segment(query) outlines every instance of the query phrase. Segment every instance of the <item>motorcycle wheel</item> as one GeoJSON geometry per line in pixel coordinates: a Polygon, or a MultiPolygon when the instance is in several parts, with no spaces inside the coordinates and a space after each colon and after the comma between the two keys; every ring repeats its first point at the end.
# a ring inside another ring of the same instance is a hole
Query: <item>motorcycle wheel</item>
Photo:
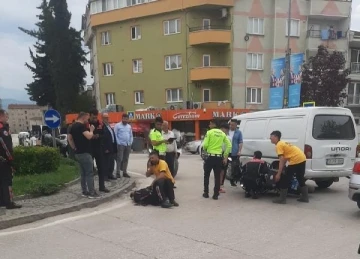
{"type": "Polygon", "coordinates": [[[225,179],[230,180],[228,181],[232,180],[232,165],[233,164],[229,163],[227,170],[225,173],[225,179]]]}
{"type": "Polygon", "coordinates": [[[175,158],[174,165],[174,173],[173,177],[175,178],[177,174],[179,166],[179,163],[177,158],[175,158]]]}

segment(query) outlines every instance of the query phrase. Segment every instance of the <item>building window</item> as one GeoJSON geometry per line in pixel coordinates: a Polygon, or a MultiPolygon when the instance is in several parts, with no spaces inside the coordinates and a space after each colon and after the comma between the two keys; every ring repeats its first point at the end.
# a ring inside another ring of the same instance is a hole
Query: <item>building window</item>
{"type": "Polygon", "coordinates": [[[247,56],[247,69],[254,70],[262,70],[263,68],[263,54],[255,53],[248,53],[247,56]]]}
{"type": "Polygon", "coordinates": [[[211,20],[209,19],[203,19],[203,30],[210,30],[211,28],[211,20]]]}
{"type": "Polygon", "coordinates": [[[142,91],[136,91],[135,94],[135,104],[144,104],[144,92],[142,91]]]}
{"type": "Polygon", "coordinates": [[[141,59],[136,59],[138,60],[133,60],[133,73],[142,73],[143,71],[143,64],[141,59]]]}
{"type": "Polygon", "coordinates": [[[210,67],[210,55],[206,54],[207,55],[203,55],[203,67],[210,67]]]}
{"type": "Polygon", "coordinates": [[[106,32],[102,32],[101,35],[102,45],[109,45],[111,43],[110,40],[110,32],[108,31],[104,31],[106,32]]]}
{"type": "Polygon", "coordinates": [[[115,93],[106,93],[105,96],[106,100],[106,104],[108,105],[112,105],[115,104],[115,93]]]}
{"type": "Polygon", "coordinates": [[[264,35],[264,19],[260,18],[258,18],[250,17],[248,20],[248,33],[251,34],[260,35],[264,35]]]}
{"type": "Polygon", "coordinates": [[[182,89],[167,89],[166,92],[166,99],[167,103],[176,102],[182,102],[183,100],[182,93],[182,89]]]}
{"type": "Polygon", "coordinates": [[[168,35],[180,33],[181,31],[181,24],[180,19],[174,19],[172,20],[164,21],[164,35],[168,35]]]}
{"type": "Polygon", "coordinates": [[[149,2],[145,0],[126,0],[127,4],[127,6],[131,6],[146,3],[144,2],[149,2]]]}
{"type": "Polygon", "coordinates": [[[165,70],[181,69],[182,67],[182,60],[181,55],[173,55],[169,56],[166,56],[165,59],[165,70]]]}
{"type": "Polygon", "coordinates": [[[209,89],[203,89],[203,102],[210,102],[211,100],[211,90],[209,89]]]}
{"type": "Polygon", "coordinates": [[[247,88],[247,103],[254,104],[261,104],[262,102],[262,89],[260,88],[247,88]]]}
{"type": "Polygon", "coordinates": [[[360,103],[360,82],[356,83],[351,82],[348,86],[347,104],[350,105],[359,105],[360,103]]]}
{"type": "MultiPolygon", "coordinates": [[[[290,29],[290,36],[293,37],[299,37],[300,35],[300,20],[292,19],[291,18],[290,29]]],[[[288,36],[288,20],[286,20],[286,28],[285,35],[288,36]]]]}
{"type": "Polygon", "coordinates": [[[113,75],[113,67],[112,63],[104,63],[103,66],[103,72],[104,76],[109,76],[113,75]]]}
{"type": "Polygon", "coordinates": [[[131,39],[133,40],[137,40],[141,39],[141,31],[140,26],[135,26],[131,27],[131,39]]]}
{"type": "Polygon", "coordinates": [[[95,2],[91,2],[90,7],[90,13],[93,14],[99,13],[103,11],[102,6],[102,1],[93,1],[95,2]]]}

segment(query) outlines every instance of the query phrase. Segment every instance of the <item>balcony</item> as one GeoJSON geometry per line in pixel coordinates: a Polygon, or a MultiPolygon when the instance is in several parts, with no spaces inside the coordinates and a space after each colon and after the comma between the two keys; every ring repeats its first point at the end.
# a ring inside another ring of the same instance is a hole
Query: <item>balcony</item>
{"type": "Polygon", "coordinates": [[[308,30],[307,35],[307,49],[317,51],[319,45],[322,45],[326,47],[331,50],[344,51],[348,50],[348,43],[347,32],[343,31],[318,30],[308,30]]]}
{"type": "Polygon", "coordinates": [[[231,76],[231,69],[230,67],[222,66],[211,66],[207,67],[199,67],[191,69],[190,74],[190,80],[193,81],[214,80],[230,80],[231,76]]]}
{"type": "Polygon", "coordinates": [[[309,16],[312,18],[322,19],[337,20],[344,19],[350,17],[351,13],[351,7],[352,1],[350,0],[310,0],[310,12],[309,16]]]}
{"type": "Polygon", "coordinates": [[[123,0],[119,2],[116,1],[104,10],[102,5],[97,3],[102,0],[92,1],[90,8],[91,18],[91,26],[97,26],[112,23],[149,16],[185,10],[189,8],[210,6],[227,7],[233,7],[235,0],[161,0],[135,0],[127,1],[123,0]]]}
{"type": "Polygon", "coordinates": [[[197,45],[210,44],[217,44],[215,45],[222,44],[230,44],[232,39],[231,28],[231,26],[217,26],[211,25],[213,26],[206,27],[200,26],[202,27],[193,27],[189,29],[189,45],[193,46],[197,45]]]}

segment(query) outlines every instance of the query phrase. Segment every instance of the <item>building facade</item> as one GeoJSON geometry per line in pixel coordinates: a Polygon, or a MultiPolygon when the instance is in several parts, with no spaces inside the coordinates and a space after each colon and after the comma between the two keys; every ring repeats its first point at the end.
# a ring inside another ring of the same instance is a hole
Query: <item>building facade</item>
{"type": "MultiPolygon", "coordinates": [[[[93,90],[97,105],[100,109],[110,104],[120,105],[119,110],[129,111],[151,107],[162,109],[213,108],[219,107],[261,110],[268,108],[269,84],[271,72],[271,59],[285,56],[287,45],[287,34],[288,0],[137,0],[98,0],[89,2],[83,19],[84,39],[90,49],[91,72],[94,79],[93,90]]],[[[321,43],[332,50],[342,51],[346,57],[348,53],[349,29],[351,10],[351,1],[304,0],[291,0],[290,46],[292,53],[304,52],[306,57],[316,54],[317,48],[321,43]]]]}
{"type": "Polygon", "coordinates": [[[35,105],[11,104],[8,106],[9,122],[11,133],[17,133],[26,131],[30,131],[33,125],[44,125],[44,113],[47,109],[47,107],[42,107],[35,105]]]}

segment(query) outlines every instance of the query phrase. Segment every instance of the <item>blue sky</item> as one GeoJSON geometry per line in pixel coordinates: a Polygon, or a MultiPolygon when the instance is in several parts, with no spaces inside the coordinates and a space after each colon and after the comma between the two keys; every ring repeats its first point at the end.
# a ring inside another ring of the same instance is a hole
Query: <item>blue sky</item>
{"type": "MultiPolygon", "coordinates": [[[[18,26],[32,29],[37,20],[36,16],[39,12],[36,8],[41,2],[41,0],[11,0],[1,6],[0,11],[0,94],[0,98],[8,98],[15,97],[18,99],[27,99],[25,88],[26,84],[32,81],[32,75],[28,69],[24,67],[25,62],[29,62],[29,48],[34,43],[32,38],[18,30],[18,26]],[[1,88],[11,89],[12,91],[5,91],[1,88]]],[[[72,14],[72,26],[80,30],[81,24],[81,17],[89,0],[68,0],[69,9],[72,14]]],[[[360,0],[353,0],[351,29],[356,30],[360,30],[360,0]]],[[[86,82],[91,83],[89,75],[86,82]]],[[[87,71],[90,69],[87,67],[87,71]]]]}

